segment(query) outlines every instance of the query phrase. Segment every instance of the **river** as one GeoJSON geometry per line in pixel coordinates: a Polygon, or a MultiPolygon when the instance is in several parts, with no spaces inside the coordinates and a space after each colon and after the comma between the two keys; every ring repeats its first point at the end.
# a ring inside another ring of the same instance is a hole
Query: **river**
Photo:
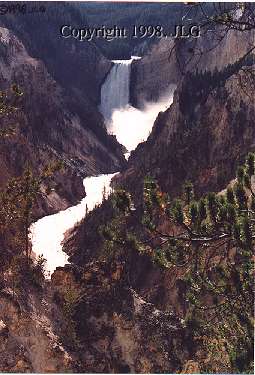
{"type": "MultiPolygon", "coordinates": [[[[105,81],[101,89],[101,104],[99,108],[105,119],[108,132],[116,135],[118,141],[127,148],[128,154],[141,142],[146,140],[152,128],[154,122],[159,112],[164,110],[171,104],[173,95],[174,87],[170,87],[168,94],[156,103],[145,103],[143,110],[139,110],[133,107],[129,104],[129,92],[131,65],[133,60],[138,58],[133,56],[130,60],[121,60],[113,61],[114,64],[105,81]]],[[[86,211],[91,211],[94,207],[102,202],[103,195],[103,191],[109,194],[111,190],[110,185],[111,179],[117,173],[88,177],[83,180],[83,184],[86,192],[86,197],[77,205],[52,215],[45,216],[32,224],[30,229],[31,235],[32,249],[36,256],[42,255],[47,261],[46,266],[46,270],[49,276],[59,266],[64,266],[68,261],[68,256],[62,250],[62,242],[66,231],[72,228],[85,217],[86,211]]]]}

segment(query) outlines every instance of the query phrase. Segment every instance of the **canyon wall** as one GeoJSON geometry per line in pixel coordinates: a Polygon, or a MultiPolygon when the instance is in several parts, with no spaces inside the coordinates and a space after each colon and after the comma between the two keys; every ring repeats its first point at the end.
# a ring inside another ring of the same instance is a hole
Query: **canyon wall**
{"type": "Polygon", "coordinates": [[[116,183],[123,184],[137,196],[141,193],[141,185],[137,184],[147,173],[158,179],[163,189],[173,195],[179,194],[182,183],[187,179],[191,179],[197,187],[198,194],[208,190],[218,190],[224,187],[234,175],[236,167],[247,152],[254,149],[254,104],[253,95],[254,85],[251,75],[244,69],[253,69],[246,66],[245,55],[254,46],[255,34],[253,30],[242,32],[234,30],[226,31],[218,27],[195,39],[163,39],[153,45],[150,51],[140,60],[135,61],[133,65],[131,87],[132,100],[135,105],[142,106],[144,101],[156,101],[165,91],[173,81],[177,86],[173,103],[167,111],[159,114],[150,136],[147,141],[140,144],[130,157],[127,170],[121,175],[115,178],[116,183]],[[209,90],[205,89],[207,84],[209,90]]]}
{"type": "Polygon", "coordinates": [[[76,7],[69,3],[61,2],[60,4],[56,3],[32,2],[31,5],[27,4],[27,8],[30,9],[34,6],[38,10],[40,6],[44,6],[45,12],[28,13],[24,14],[16,12],[14,17],[11,12],[4,15],[0,20],[0,25],[10,29],[24,45],[30,56],[43,61],[50,75],[63,87],[67,88],[69,92],[76,97],[82,96],[87,105],[97,104],[100,100],[100,92],[101,84],[108,72],[111,66],[111,62],[105,58],[93,42],[89,42],[85,41],[81,42],[73,38],[66,39],[61,36],[60,30],[61,26],[66,25],[81,27],[85,24],[80,12],[76,7]]]}
{"type": "MultiPolygon", "coordinates": [[[[180,271],[166,270],[153,263],[152,258],[137,251],[130,240],[112,247],[102,234],[102,225],[111,223],[114,215],[110,201],[105,200],[102,205],[92,212],[73,230],[68,233],[65,249],[73,264],[57,268],[50,281],[41,280],[41,285],[23,271],[20,280],[7,269],[1,274],[0,293],[0,370],[6,372],[92,372],[199,373],[202,355],[193,337],[194,327],[188,328],[184,319],[186,304],[184,282],[180,271]]],[[[235,175],[235,168],[248,151],[255,150],[255,119],[254,84],[243,72],[244,65],[225,72],[225,67],[235,60],[217,57],[222,75],[207,75],[192,68],[194,76],[187,74],[182,78],[173,60],[168,67],[168,46],[162,43],[154,46],[153,57],[149,55],[141,60],[141,70],[136,79],[137,97],[133,99],[139,107],[144,100],[156,100],[172,80],[172,71],[175,75],[174,82],[178,84],[172,105],[163,113],[159,114],[148,140],[140,144],[131,155],[126,169],[114,178],[113,184],[123,187],[131,193],[136,206],[128,218],[124,215],[122,226],[113,222],[115,232],[124,229],[133,235],[142,230],[139,224],[142,214],[141,204],[144,177],[149,174],[158,180],[160,187],[172,197],[180,195],[184,181],[189,178],[194,183],[197,196],[211,190],[220,191],[235,175]]],[[[34,168],[40,169],[50,160],[61,159],[66,167],[66,175],[57,177],[58,189],[42,201],[41,213],[51,212],[77,199],[82,176],[115,171],[125,166],[120,147],[112,137],[107,136],[101,116],[95,109],[98,93],[92,90],[90,97],[76,79],[65,82],[65,73],[58,78],[56,68],[41,61],[39,56],[35,57],[23,43],[6,29],[1,28],[0,53],[2,59],[0,65],[2,87],[6,87],[13,82],[19,84],[24,92],[24,101],[18,114],[10,119],[17,123],[17,132],[14,138],[2,140],[0,163],[3,171],[1,185],[11,176],[19,174],[26,160],[30,160],[34,168]]],[[[209,58],[205,64],[211,72],[215,67],[209,58]]],[[[220,363],[221,371],[227,373],[229,369],[220,363]]]]}
{"type": "Polygon", "coordinates": [[[131,85],[131,104],[142,109],[144,101],[157,101],[166,91],[170,84],[178,84],[187,72],[202,71],[209,71],[213,72],[216,69],[220,70],[229,64],[233,63],[246,54],[246,52],[254,46],[255,38],[255,33],[252,31],[240,32],[233,30],[227,32],[218,28],[208,31],[207,35],[201,34],[200,38],[178,39],[161,39],[153,44],[142,58],[136,61],[132,64],[131,85]]]}
{"type": "Polygon", "coordinates": [[[38,205],[38,215],[41,216],[45,212],[55,212],[77,202],[84,194],[82,182],[83,177],[90,175],[117,171],[125,163],[121,148],[114,137],[108,135],[101,115],[87,97],[72,93],[68,88],[64,87],[52,77],[45,66],[44,62],[29,55],[23,44],[12,32],[5,28],[0,28],[0,53],[1,57],[0,68],[0,83],[2,89],[9,89],[13,83],[19,86],[23,93],[21,103],[16,113],[3,121],[16,124],[16,134],[12,137],[1,140],[1,160],[2,168],[1,181],[2,187],[10,176],[19,175],[27,161],[37,172],[50,161],[61,160],[66,168],[64,174],[56,174],[56,180],[57,189],[46,195],[38,205]]]}
{"type": "Polygon", "coordinates": [[[236,167],[244,158],[247,153],[254,150],[255,130],[254,126],[255,114],[255,106],[253,98],[253,82],[247,74],[241,72],[240,75],[233,75],[224,81],[220,82],[218,86],[201,95],[198,101],[191,99],[198,94],[198,88],[195,83],[196,78],[192,81],[186,81],[176,90],[173,103],[167,111],[159,114],[152,131],[147,141],[140,144],[130,157],[127,170],[120,175],[115,177],[115,183],[124,186],[137,197],[141,197],[143,178],[148,174],[156,178],[159,182],[161,187],[172,196],[178,195],[181,191],[181,187],[185,180],[191,180],[194,184],[198,194],[211,190],[218,191],[224,187],[235,175],[236,167]],[[245,88],[240,85],[240,78],[245,84],[245,88]]]}

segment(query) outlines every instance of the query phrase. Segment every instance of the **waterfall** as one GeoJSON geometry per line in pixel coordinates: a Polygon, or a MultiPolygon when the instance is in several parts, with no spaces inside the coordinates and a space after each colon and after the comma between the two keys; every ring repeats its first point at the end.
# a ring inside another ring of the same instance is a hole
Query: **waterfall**
{"type": "Polygon", "coordinates": [[[131,64],[134,59],[139,59],[139,57],[132,56],[130,60],[113,60],[113,66],[108,75],[101,89],[101,101],[100,110],[106,120],[110,120],[114,110],[124,108],[129,104],[129,88],[130,82],[131,64]]]}
{"type": "Polygon", "coordinates": [[[169,85],[168,89],[164,92],[157,102],[144,102],[142,111],[130,105],[129,101],[130,97],[130,83],[131,65],[134,60],[140,59],[140,57],[132,56],[130,60],[113,60],[113,65],[101,88],[101,101],[100,110],[104,117],[108,132],[115,135],[119,143],[126,147],[127,152],[124,157],[128,158],[130,153],[139,143],[144,141],[148,138],[154,122],[159,112],[167,109],[173,101],[173,93],[175,89],[175,85],[169,85]]]}

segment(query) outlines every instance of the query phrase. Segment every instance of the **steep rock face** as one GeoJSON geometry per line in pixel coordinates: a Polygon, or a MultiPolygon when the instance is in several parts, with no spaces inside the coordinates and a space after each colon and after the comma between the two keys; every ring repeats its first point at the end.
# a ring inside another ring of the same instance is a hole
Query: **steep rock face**
{"type": "Polygon", "coordinates": [[[0,291],[0,372],[18,372],[22,373],[31,372],[50,373],[57,372],[74,372],[76,368],[75,360],[62,343],[56,332],[55,326],[61,319],[61,315],[57,307],[47,295],[46,292],[44,296],[39,292],[32,289],[29,290],[29,296],[25,296],[27,300],[24,304],[24,295],[22,298],[10,289],[0,291]]]}
{"type": "MultiPolygon", "coordinates": [[[[153,304],[155,308],[165,312],[172,311],[180,317],[184,317],[187,309],[187,305],[185,295],[186,290],[183,278],[185,272],[185,268],[173,269],[163,269],[153,262],[152,258],[149,251],[142,253],[130,247],[124,251],[128,254],[129,259],[124,265],[128,274],[128,282],[131,288],[135,290],[141,298],[148,302],[153,304]]],[[[69,261],[73,264],[79,267],[102,257],[107,259],[109,255],[105,247],[106,238],[102,233],[102,229],[116,217],[116,213],[110,200],[107,200],[90,214],[68,233],[64,241],[63,251],[69,255],[69,261]]],[[[141,224],[142,218],[142,211],[139,206],[123,224],[127,232],[142,241],[147,238],[144,232],[144,228],[141,224]]],[[[162,232],[167,232],[171,233],[171,229],[163,219],[161,228],[162,232]]],[[[117,254],[121,252],[117,245],[115,250],[117,254]]],[[[65,277],[58,272],[60,280],[65,277]]]]}
{"type": "Polygon", "coordinates": [[[142,107],[144,101],[157,101],[165,92],[168,88],[170,84],[179,84],[186,72],[191,71],[209,71],[213,72],[216,69],[221,70],[229,64],[232,64],[247,53],[254,45],[255,39],[255,33],[251,31],[241,33],[234,30],[227,32],[218,28],[215,30],[211,30],[205,35],[202,34],[198,39],[162,39],[158,42],[152,45],[149,50],[142,59],[136,61],[132,64],[131,85],[131,103],[137,107],[142,107]]]}
{"type": "Polygon", "coordinates": [[[53,78],[75,96],[79,97],[81,95],[88,104],[92,105],[99,102],[101,84],[111,66],[111,62],[102,55],[94,43],[85,41],[81,42],[73,38],[64,38],[61,36],[60,29],[62,25],[70,25],[73,27],[80,27],[85,26],[79,10],[70,3],[61,2],[57,4],[55,3],[33,2],[30,4],[26,4],[27,11],[26,15],[16,11],[14,17],[11,12],[0,18],[0,24],[13,31],[18,38],[24,45],[30,56],[43,61],[48,71],[53,78]],[[29,10],[33,7],[38,10],[42,5],[45,11],[29,14],[29,10]]]}
{"type": "Polygon", "coordinates": [[[52,276],[52,284],[60,302],[65,297],[66,288],[78,290],[80,294],[74,306],[73,315],[73,320],[75,324],[77,337],[80,345],[79,360],[81,370],[87,372],[104,372],[108,373],[117,372],[174,372],[181,369],[186,360],[189,359],[189,352],[185,344],[185,332],[180,321],[173,313],[160,311],[138,295],[135,291],[128,287],[127,279],[125,277],[125,265],[120,263],[110,264],[98,261],[86,264],[82,270],[78,271],[69,266],[57,269],[52,276]]]}
{"type": "Polygon", "coordinates": [[[175,59],[170,57],[170,52],[174,47],[174,41],[163,39],[157,43],[152,45],[151,49],[140,59],[133,62],[131,68],[130,98],[131,104],[136,107],[141,108],[144,102],[157,101],[165,92],[170,85],[171,84],[177,84],[180,79],[181,74],[175,59]]]}
{"type": "Polygon", "coordinates": [[[42,61],[33,58],[29,56],[24,46],[9,30],[1,28],[0,50],[1,58],[0,69],[1,75],[0,80],[2,88],[7,88],[13,83],[17,83],[24,93],[20,111],[6,120],[17,124],[16,135],[6,140],[1,140],[1,163],[6,174],[1,177],[1,183],[5,184],[7,177],[19,174],[27,160],[35,169],[39,170],[51,160],[63,160],[65,167],[65,175],[57,175],[56,181],[58,188],[40,204],[39,216],[45,212],[50,212],[65,208],[71,203],[77,202],[84,194],[82,183],[82,177],[90,175],[117,171],[125,162],[120,147],[114,137],[108,136],[101,116],[94,107],[90,108],[87,102],[81,97],[77,100],[65,89],[60,86],[49,74],[42,61]]]}
{"type": "Polygon", "coordinates": [[[154,176],[159,182],[162,188],[173,196],[180,193],[182,184],[188,179],[192,180],[199,194],[209,190],[219,191],[234,177],[235,169],[238,164],[244,157],[248,151],[254,150],[255,129],[254,124],[255,109],[253,97],[253,85],[251,80],[245,76],[245,89],[241,88],[239,79],[236,75],[232,76],[205,95],[202,95],[198,101],[183,100],[183,90],[192,93],[197,87],[180,87],[175,94],[173,104],[166,112],[160,113],[155,123],[151,134],[147,141],[139,145],[136,150],[132,153],[128,163],[128,169],[122,174],[115,177],[116,183],[126,186],[136,197],[141,196],[143,177],[147,174],[154,176]]]}

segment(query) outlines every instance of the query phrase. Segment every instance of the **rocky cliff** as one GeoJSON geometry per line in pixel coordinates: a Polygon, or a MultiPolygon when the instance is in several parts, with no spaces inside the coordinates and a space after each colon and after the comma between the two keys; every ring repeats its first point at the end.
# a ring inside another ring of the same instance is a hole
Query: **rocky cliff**
{"type": "Polygon", "coordinates": [[[140,295],[129,287],[125,275],[125,265],[120,263],[91,262],[78,271],[74,268],[68,267],[56,270],[52,277],[53,287],[60,305],[65,302],[67,287],[79,294],[73,306],[72,318],[75,326],[76,338],[79,342],[79,359],[81,372],[127,373],[132,372],[136,373],[151,372],[176,372],[189,357],[189,351],[185,344],[185,336],[181,322],[173,313],[160,311],[151,304],[142,299],[140,295]]]}
{"type": "MultiPolygon", "coordinates": [[[[188,334],[184,329],[181,321],[174,313],[161,311],[146,301],[127,285],[123,264],[117,263],[92,262],[87,264],[84,268],[79,268],[68,266],[56,270],[52,277],[52,285],[45,286],[43,291],[30,286],[30,295],[25,297],[20,289],[5,288],[0,291],[0,370],[4,372],[42,372],[46,373],[59,372],[125,373],[134,372],[175,372],[186,367],[193,350],[186,345],[188,334]]],[[[10,275],[4,275],[5,283],[12,285],[10,275]]]]}
{"type": "Polygon", "coordinates": [[[227,31],[218,27],[219,28],[209,30],[205,35],[203,29],[201,36],[196,39],[191,38],[185,39],[180,38],[174,39],[161,39],[156,43],[152,44],[150,48],[143,57],[132,64],[131,85],[131,101],[134,106],[138,107],[142,107],[145,101],[156,101],[164,94],[171,84],[178,84],[187,72],[202,71],[208,71],[221,70],[229,64],[233,63],[243,56],[254,46],[255,34],[252,30],[241,33],[235,30],[227,31]]]}
{"type": "Polygon", "coordinates": [[[21,284],[14,289],[14,285],[11,279],[12,275],[3,272],[1,282],[6,284],[3,290],[1,286],[0,298],[0,372],[18,372],[22,373],[35,372],[73,372],[76,368],[75,360],[67,348],[64,348],[62,343],[56,332],[56,326],[59,326],[62,318],[60,310],[52,300],[51,292],[47,290],[47,285],[44,293],[36,287],[24,283],[24,279],[20,280],[23,286],[23,289],[21,284]]]}
{"type": "Polygon", "coordinates": [[[255,135],[254,120],[255,110],[253,96],[254,85],[253,80],[249,73],[244,73],[245,67],[240,68],[230,64],[227,69],[216,73],[191,73],[186,76],[175,92],[173,103],[167,111],[158,115],[151,134],[146,142],[140,144],[130,157],[127,170],[122,174],[115,177],[116,184],[122,184],[126,187],[137,197],[142,192],[142,184],[137,183],[142,180],[145,175],[150,174],[158,180],[163,189],[173,196],[180,193],[182,184],[189,179],[195,184],[198,194],[209,190],[220,190],[234,177],[235,169],[238,164],[244,157],[248,151],[254,150],[254,143],[255,135]],[[207,85],[212,87],[204,89],[207,85]]]}
{"type": "Polygon", "coordinates": [[[56,181],[57,189],[40,203],[39,215],[45,212],[52,212],[65,208],[71,203],[77,202],[84,194],[82,183],[82,177],[100,173],[113,172],[120,169],[124,162],[121,149],[114,137],[108,135],[101,116],[94,105],[90,106],[86,96],[77,96],[52,78],[42,61],[30,56],[22,43],[7,28],[0,28],[0,47],[1,61],[0,65],[1,79],[1,89],[8,89],[14,82],[23,92],[23,97],[19,109],[14,118],[9,117],[8,121],[16,123],[16,132],[15,136],[1,141],[1,162],[4,172],[1,177],[1,184],[5,183],[8,177],[19,174],[24,166],[25,162],[29,162],[37,170],[43,167],[51,160],[61,160],[65,166],[65,175],[58,175],[56,181]]]}
{"type": "Polygon", "coordinates": [[[57,3],[32,2],[26,5],[26,10],[25,14],[16,10],[5,14],[0,20],[0,25],[10,29],[24,45],[30,56],[43,61],[49,74],[63,87],[67,88],[69,93],[76,98],[83,95],[83,104],[91,105],[99,103],[100,97],[100,90],[101,84],[111,66],[111,62],[105,58],[93,42],[89,42],[85,41],[81,42],[73,38],[66,39],[61,36],[60,31],[61,26],[66,25],[71,25],[74,27],[82,27],[86,22],[82,17],[80,11],[70,3],[65,2],[57,3]],[[29,13],[33,7],[38,11],[34,13],[29,13]],[[43,7],[44,11],[39,13],[40,7],[43,7]]]}
{"type": "MultiPolygon", "coordinates": [[[[50,281],[45,281],[34,265],[28,270],[26,263],[19,270],[20,258],[16,259],[18,265],[10,263],[1,274],[0,289],[0,372],[53,372],[144,373],[200,373],[199,363],[211,361],[200,351],[198,339],[194,339],[195,326],[189,326],[185,317],[186,307],[184,269],[161,269],[146,252],[142,253],[132,246],[132,238],[113,246],[105,246],[107,233],[102,237],[102,224],[110,224],[113,216],[111,203],[107,199],[102,205],[92,212],[69,234],[65,247],[73,264],[58,269],[54,272],[50,281]]],[[[135,209],[128,215],[123,214],[122,226],[114,223],[115,234],[124,229],[133,234],[140,231],[138,222],[141,218],[141,198],[144,176],[149,174],[157,179],[161,188],[172,197],[180,194],[183,182],[187,179],[193,180],[198,196],[209,190],[221,190],[234,176],[235,167],[244,157],[248,151],[255,150],[255,143],[253,82],[244,73],[245,65],[234,65],[229,70],[221,69],[221,74],[207,74],[193,71],[180,81],[176,78],[178,85],[172,106],[159,115],[149,138],[132,153],[126,170],[113,179],[115,184],[123,186],[135,199],[135,209]]],[[[90,99],[73,100],[66,88],[37,57],[32,58],[22,43],[5,29],[2,29],[1,52],[3,58],[1,66],[3,88],[13,81],[21,86],[30,99],[22,104],[20,114],[13,118],[17,123],[17,133],[12,139],[3,141],[1,164],[6,175],[0,183],[5,183],[7,176],[17,173],[28,157],[38,169],[50,158],[64,160],[69,176],[59,178],[61,194],[50,195],[57,207],[59,197],[67,196],[76,184],[75,175],[78,171],[80,175],[114,171],[122,165],[121,151],[116,142],[107,136],[100,115],[96,112],[90,116],[86,101],[96,100],[96,93],[90,99]]],[[[153,73],[156,82],[141,89],[137,101],[156,99],[160,93],[160,87],[168,87],[158,81],[159,74],[153,73]]],[[[220,359],[216,358],[218,372],[228,373],[230,368],[220,359]]],[[[162,68],[164,80],[169,84],[168,65],[162,68]]],[[[164,51],[166,62],[168,50],[162,47],[164,51]]]]}
{"type": "MultiPolygon", "coordinates": [[[[182,319],[186,317],[187,309],[185,274],[185,267],[164,269],[154,264],[149,256],[133,251],[132,246],[124,246],[124,262],[106,274],[122,275],[125,283],[119,283],[114,295],[121,301],[120,306],[112,295],[107,281],[97,283],[108,267],[99,260],[107,258],[113,266],[111,248],[105,248],[106,235],[102,237],[102,224],[111,222],[113,215],[109,202],[105,202],[70,233],[63,249],[70,255],[70,260],[86,272],[78,277],[79,281],[85,277],[87,284],[83,289],[84,295],[77,304],[73,316],[83,341],[85,336],[89,347],[96,347],[101,366],[96,370],[105,372],[125,370],[137,372],[164,371],[200,372],[198,363],[211,361],[215,367],[227,373],[229,369],[224,360],[208,358],[197,347],[198,342],[193,340],[194,326],[190,331],[187,325],[183,332],[185,339],[181,350],[183,357],[179,357],[179,339],[165,327],[165,321],[180,319],[180,326],[175,322],[175,329],[182,326],[182,319]],[[173,356],[169,357],[169,353],[159,338],[157,320],[153,323],[155,330],[151,328],[146,311],[142,312],[146,322],[142,333],[148,340],[149,345],[142,341],[139,333],[142,321],[134,308],[130,311],[127,297],[133,306],[142,303],[142,307],[151,306],[150,316],[154,319],[156,308],[157,316],[161,316],[161,326],[166,334],[164,338],[170,345],[173,356]],[[136,357],[135,349],[143,359],[143,367],[136,357]],[[158,356],[159,345],[165,358],[161,361],[158,356]],[[123,316],[124,311],[129,313],[129,324],[123,316]],[[119,331],[119,327],[125,327],[125,335],[119,331]],[[98,315],[94,320],[95,305],[98,315]],[[178,340],[173,345],[172,336],[178,340]],[[89,272],[96,267],[96,274],[89,272]],[[115,358],[116,352],[119,353],[117,363],[115,358]],[[83,321],[91,322],[89,327],[83,321]],[[109,344],[109,336],[114,344],[109,344]],[[133,338],[140,344],[138,348],[133,338]],[[154,332],[148,337],[148,331],[154,332]],[[89,337],[84,333],[91,332],[89,337]],[[91,290],[87,288],[91,282],[91,290]],[[109,326],[113,330],[106,331],[109,326]],[[114,319],[117,312],[118,320],[114,319]],[[102,338],[104,345],[100,346],[102,338]],[[80,321],[81,315],[85,318],[80,321]]],[[[129,191],[134,199],[136,209],[124,223],[122,227],[132,235],[142,234],[138,223],[141,218],[141,207],[143,180],[146,175],[154,177],[159,183],[160,187],[172,197],[180,196],[184,180],[191,180],[194,184],[197,197],[208,191],[221,191],[235,176],[236,166],[243,160],[248,151],[255,151],[255,105],[253,97],[254,83],[246,69],[245,61],[241,65],[236,64],[230,59],[225,67],[217,72],[192,71],[183,78],[176,89],[173,103],[168,110],[158,115],[151,134],[146,142],[140,144],[130,157],[127,169],[114,178],[112,183],[129,191]]],[[[58,270],[53,277],[60,281],[67,270],[58,270]]],[[[112,250],[121,259],[122,242],[112,250]]],[[[94,361],[95,354],[90,351],[86,358],[91,358],[91,369],[96,365],[94,361]]],[[[113,224],[115,230],[118,234],[122,230],[113,224]]]]}

